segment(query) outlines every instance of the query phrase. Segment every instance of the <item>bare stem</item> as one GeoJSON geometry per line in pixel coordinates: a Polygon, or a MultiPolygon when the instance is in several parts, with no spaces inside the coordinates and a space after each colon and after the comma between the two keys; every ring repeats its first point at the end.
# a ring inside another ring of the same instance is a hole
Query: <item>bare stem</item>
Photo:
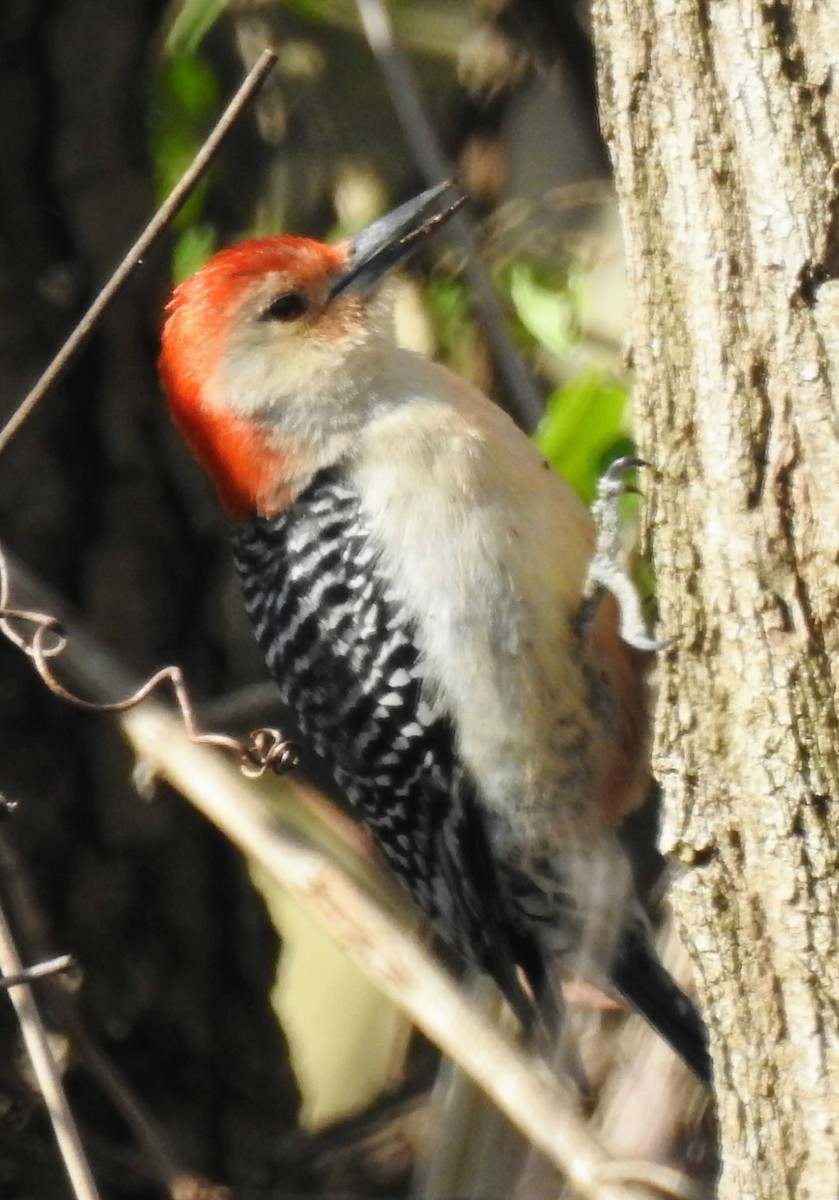
{"type": "Polygon", "coordinates": [[[276,61],[276,53],[266,49],[248,74],[196,155],[190,166],[148,224],[40,377],[0,431],[0,455],[66,367],[79,348],[90,335],[107,307],[141,263],[143,258],[171,222],[212,162],[222,143],[259,89],[276,61]]]}
{"type": "MultiPolygon", "coordinates": [[[[179,1200],[177,1187],[187,1176],[167,1145],[163,1135],[103,1050],[89,1034],[79,1014],[75,998],[70,989],[52,982],[46,989],[46,998],[61,1030],[68,1038],[79,1063],[97,1083],[133,1134],[149,1172],[157,1178],[172,1200],[179,1200]]],[[[49,939],[47,920],[34,894],[26,865],[9,839],[0,835],[0,884],[7,899],[7,907],[21,938],[29,945],[44,945],[49,939]]],[[[60,966],[65,960],[70,970],[78,965],[69,955],[38,967],[60,966]]],[[[16,976],[1,982],[8,986],[21,978],[16,976]]]]}
{"type": "Polygon", "coordinates": [[[73,970],[76,965],[74,959],[69,955],[63,955],[56,958],[36,964],[28,968],[24,968],[19,972],[11,975],[4,973],[0,974],[0,990],[7,990],[35,980],[42,979],[73,970]]]}
{"type": "MultiPolygon", "coordinates": [[[[76,1200],[101,1200],[98,1193],[63,1087],[61,1079],[31,987],[27,982],[10,989],[10,997],[15,1009],[34,1072],[51,1120],[59,1148],[76,1200]]],[[[0,905],[0,969],[5,977],[22,975],[24,971],[5,913],[0,905]]]]}

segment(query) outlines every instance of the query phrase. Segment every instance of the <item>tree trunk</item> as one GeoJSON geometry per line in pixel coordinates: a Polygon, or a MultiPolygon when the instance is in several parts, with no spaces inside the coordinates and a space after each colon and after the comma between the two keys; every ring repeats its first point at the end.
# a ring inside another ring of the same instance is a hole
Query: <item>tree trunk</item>
{"type": "Polygon", "coordinates": [[[634,321],[632,337],[640,453],[653,464],[645,489],[666,652],[661,656],[655,763],[666,797],[666,842],[689,867],[676,890],[676,910],[689,946],[713,1041],[723,1157],[722,1197],[831,1197],[839,1194],[839,1054],[837,1050],[839,899],[837,883],[839,604],[839,325],[839,95],[834,88],[839,16],[837,0],[719,0],[595,0],[602,110],[622,204],[634,321]]]}

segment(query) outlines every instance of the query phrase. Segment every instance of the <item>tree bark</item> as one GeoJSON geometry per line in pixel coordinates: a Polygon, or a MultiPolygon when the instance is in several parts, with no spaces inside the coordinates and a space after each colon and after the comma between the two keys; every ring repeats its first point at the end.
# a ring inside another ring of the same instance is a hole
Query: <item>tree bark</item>
{"type": "Polygon", "coordinates": [[[632,351],[637,375],[636,410],[640,452],[649,462],[649,526],[660,601],[660,634],[670,645],[661,658],[654,765],[666,796],[666,842],[688,866],[674,898],[712,1035],[723,1153],[722,1197],[827,1197],[839,1195],[839,1051],[837,1047],[839,891],[837,887],[839,604],[839,280],[839,99],[835,77],[839,6],[835,0],[594,0],[603,122],[615,165],[633,303],[632,351]]]}

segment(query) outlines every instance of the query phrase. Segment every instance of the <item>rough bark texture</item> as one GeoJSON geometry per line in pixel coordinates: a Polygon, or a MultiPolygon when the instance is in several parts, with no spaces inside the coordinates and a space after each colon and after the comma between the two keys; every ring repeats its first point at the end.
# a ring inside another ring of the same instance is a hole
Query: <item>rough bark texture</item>
{"type": "Polygon", "coordinates": [[[839,1051],[837,1044],[839,897],[837,887],[839,604],[839,325],[839,104],[835,68],[839,15],[837,0],[714,0],[595,0],[603,118],[622,204],[634,318],[632,333],[640,451],[656,468],[648,487],[651,539],[660,597],[662,637],[675,640],[662,658],[655,766],[666,793],[668,841],[690,865],[676,896],[713,1037],[724,1161],[722,1197],[826,1197],[839,1195],[839,1051]]]}

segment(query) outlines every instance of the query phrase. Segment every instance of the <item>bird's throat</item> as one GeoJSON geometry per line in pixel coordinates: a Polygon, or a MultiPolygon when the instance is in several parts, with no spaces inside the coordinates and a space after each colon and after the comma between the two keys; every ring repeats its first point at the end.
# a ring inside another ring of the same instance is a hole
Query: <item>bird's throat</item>
{"type": "Polygon", "coordinates": [[[235,415],[204,409],[199,415],[194,407],[177,409],[173,406],[173,417],[195,456],[211,476],[228,518],[238,521],[253,516],[271,517],[286,509],[293,500],[291,480],[299,456],[291,440],[266,431],[235,415]]]}

